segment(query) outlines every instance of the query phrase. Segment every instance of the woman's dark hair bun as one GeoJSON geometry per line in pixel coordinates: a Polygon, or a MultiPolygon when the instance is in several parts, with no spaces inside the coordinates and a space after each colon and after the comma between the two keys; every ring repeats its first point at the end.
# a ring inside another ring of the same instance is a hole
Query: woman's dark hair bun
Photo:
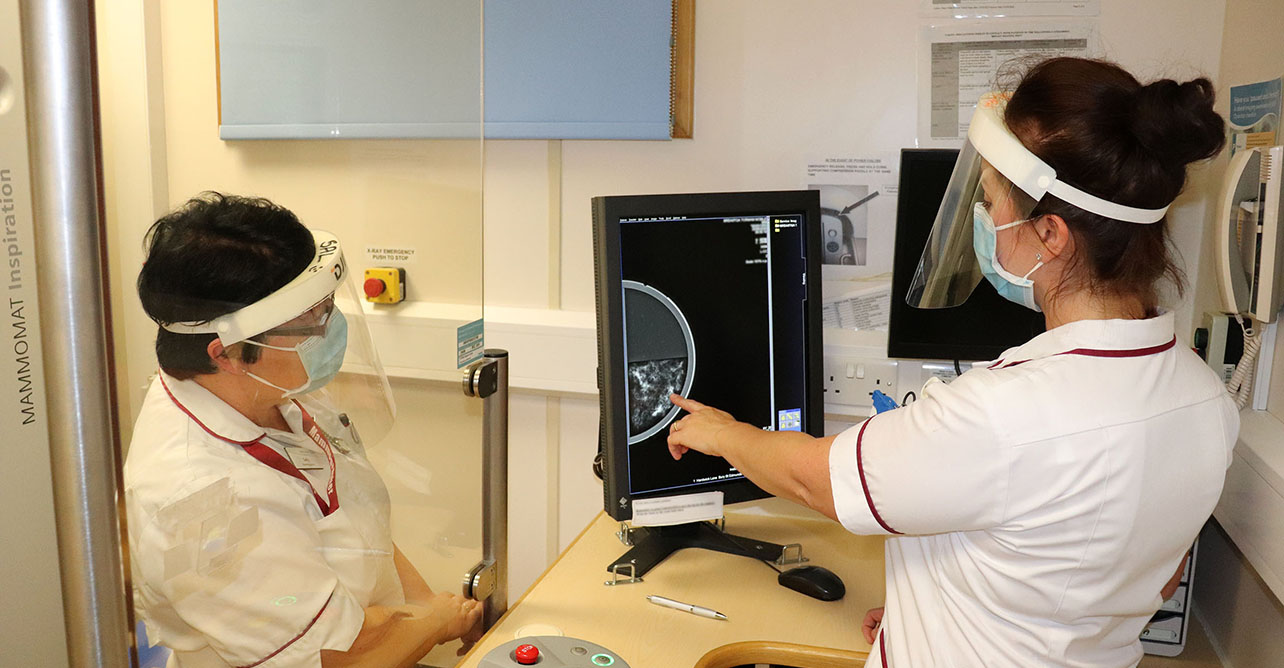
{"type": "Polygon", "coordinates": [[[1143,149],[1165,162],[1189,163],[1213,157],[1221,150],[1225,141],[1224,119],[1213,110],[1215,94],[1213,85],[1207,78],[1198,78],[1184,83],[1168,79],[1158,80],[1136,89],[1132,120],[1130,129],[1143,149]]]}

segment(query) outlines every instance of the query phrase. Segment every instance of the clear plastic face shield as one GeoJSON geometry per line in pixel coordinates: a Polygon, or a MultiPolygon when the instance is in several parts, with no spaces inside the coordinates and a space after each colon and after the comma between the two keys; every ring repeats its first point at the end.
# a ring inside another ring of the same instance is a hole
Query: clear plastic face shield
{"type": "Polygon", "coordinates": [[[269,391],[276,390],[284,400],[299,399],[305,407],[318,405],[326,409],[315,416],[320,422],[321,414],[330,413],[342,424],[321,426],[329,433],[349,428],[366,447],[379,442],[390,431],[395,417],[395,405],[388,380],[373,344],[356,287],[350,279],[338,238],[326,232],[313,230],[316,252],[312,263],[292,281],[260,300],[207,322],[162,324],[165,329],[178,333],[215,333],[225,348],[240,344],[261,348],[258,363],[247,365],[246,373],[269,391]]]}
{"type": "Polygon", "coordinates": [[[996,271],[1017,281],[1026,280],[1037,265],[1033,257],[1003,269],[1017,245],[1020,224],[1029,220],[1034,209],[1048,193],[1078,208],[1123,222],[1145,224],[1160,221],[1167,209],[1142,209],[1115,204],[1058,181],[1056,171],[1024,147],[1008,129],[1002,118],[1007,96],[1001,93],[990,93],[980,98],[966,137],[905,301],[916,308],[941,308],[957,306],[966,301],[982,278],[996,271]],[[991,257],[978,258],[978,251],[991,257]]]}

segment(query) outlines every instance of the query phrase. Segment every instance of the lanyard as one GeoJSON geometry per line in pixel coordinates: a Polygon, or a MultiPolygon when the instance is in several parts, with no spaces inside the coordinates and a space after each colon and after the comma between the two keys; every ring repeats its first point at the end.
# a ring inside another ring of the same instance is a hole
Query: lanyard
{"type": "Polygon", "coordinates": [[[312,486],[310,482],[294,464],[271,448],[258,441],[243,446],[246,452],[262,463],[280,472],[300,480],[309,486],[324,517],[338,510],[339,504],[336,488],[336,466],[331,444],[309,413],[296,400],[295,404],[301,412],[303,432],[320,447],[326,456],[330,474],[326,489],[328,500],[322,498],[312,486]]]}

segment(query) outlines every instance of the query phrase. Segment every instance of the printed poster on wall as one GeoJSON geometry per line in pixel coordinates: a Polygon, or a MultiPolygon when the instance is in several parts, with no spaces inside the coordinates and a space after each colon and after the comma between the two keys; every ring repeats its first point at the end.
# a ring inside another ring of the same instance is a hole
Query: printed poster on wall
{"type": "Polygon", "coordinates": [[[918,142],[921,147],[960,148],[977,101],[984,94],[1000,87],[1003,76],[1019,72],[1022,62],[1053,56],[1093,57],[1099,52],[1095,22],[1081,19],[1054,21],[974,21],[925,26],[920,35],[919,64],[918,142]]]}
{"type": "Polygon", "coordinates": [[[938,18],[988,18],[1030,16],[1095,16],[1100,14],[1100,0],[921,0],[920,15],[938,18]]]}
{"type": "Polygon", "coordinates": [[[1266,81],[1234,86],[1230,88],[1229,130],[1231,155],[1242,149],[1273,146],[1277,144],[1282,108],[1281,92],[1284,87],[1284,79],[1278,78],[1266,81]]]}
{"type": "Polygon", "coordinates": [[[895,236],[896,201],[899,173],[899,154],[892,152],[862,155],[829,155],[812,157],[806,161],[804,187],[820,191],[821,208],[822,288],[825,327],[886,330],[889,311],[890,286],[895,236]]]}

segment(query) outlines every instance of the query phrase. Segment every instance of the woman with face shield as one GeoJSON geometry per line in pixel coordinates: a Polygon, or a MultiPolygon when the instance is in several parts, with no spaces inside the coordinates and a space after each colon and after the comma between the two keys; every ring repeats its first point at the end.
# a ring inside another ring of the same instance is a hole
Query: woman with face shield
{"type": "Polygon", "coordinates": [[[151,642],[171,649],[171,667],[411,665],[435,645],[463,637],[466,649],[480,634],[481,604],[452,594],[436,594],[391,541],[388,492],[363,450],[382,429],[378,414],[346,406],[375,406],[390,420],[391,401],[352,289],[338,240],[328,233],[308,230],[287,210],[264,200],[207,193],[157,221],[147,235],[148,254],[137,284],[144,311],[159,324],[156,347],[160,369],[145,398],[126,459],[124,477],[135,604],[151,642]],[[345,361],[366,373],[345,374],[336,380],[345,361]]]}
{"type": "Polygon", "coordinates": [[[1173,315],[1159,305],[1163,279],[1170,278],[1180,294],[1181,274],[1170,256],[1166,212],[1185,184],[1186,164],[1214,156],[1223,144],[1223,121],[1213,111],[1213,88],[1207,80],[1140,82],[1113,63],[1058,57],[1030,67],[1013,91],[984,96],[977,108],[907,301],[928,309],[958,305],[985,279],[1001,296],[1045,315],[1048,331],[947,383],[934,379],[905,407],[886,411],[836,436],[817,439],[803,434],[765,432],[714,408],[674,395],[673,401],[690,413],[672,425],[668,448],[676,459],[693,450],[724,457],[761,488],[823,512],[855,533],[886,535],[886,606],[869,612],[863,630],[872,647],[868,666],[1136,666],[1142,655],[1138,634],[1177,584],[1185,554],[1219,498],[1238,429],[1238,411],[1217,376],[1177,338],[1173,315]]]}

